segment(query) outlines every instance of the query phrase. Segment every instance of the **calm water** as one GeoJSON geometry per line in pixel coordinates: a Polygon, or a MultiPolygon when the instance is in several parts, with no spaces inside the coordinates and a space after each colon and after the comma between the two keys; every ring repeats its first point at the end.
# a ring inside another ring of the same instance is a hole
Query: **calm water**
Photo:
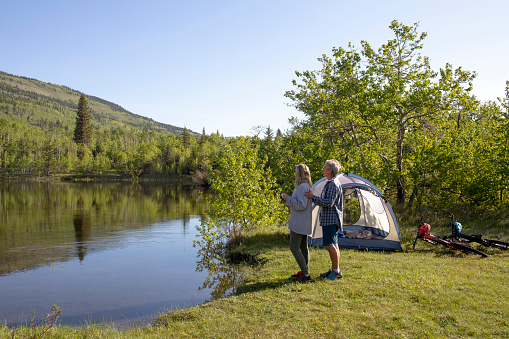
{"type": "Polygon", "coordinates": [[[187,307],[209,300],[214,291],[208,270],[198,267],[198,249],[192,247],[196,234],[195,226],[199,224],[205,208],[199,194],[178,187],[161,185],[101,184],[54,184],[0,183],[0,322],[5,323],[26,323],[35,312],[35,320],[39,321],[48,314],[52,305],[56,304],[62,311],[61,323],[78,324],[106,321],[130,324],[149,321],[158,313],[170,309],[187,307]]]}

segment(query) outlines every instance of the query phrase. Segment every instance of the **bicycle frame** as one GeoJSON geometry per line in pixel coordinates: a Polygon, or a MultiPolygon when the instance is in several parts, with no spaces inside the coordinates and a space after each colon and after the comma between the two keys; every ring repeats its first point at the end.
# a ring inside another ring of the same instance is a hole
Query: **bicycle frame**
{"type": "Polygon", "coordinates": [[[483,234],[475,234],[469,235],[459,232],[456,226],[454,219],[454,215],[452,215],[449,224],[451,228],[451,235],[446,236],[445,238],[454,241],[456,240],[466,242],[475,242],[487,247],[493,247],[504,250],[509,250],[509,242],[504,242],[504,241],[482,238],[483,234]]]}
{"type": "Polygon", "coordinates": [[[488,254],[467,245],[443,239],[438,236],[433,235],[429,233],[430,229],[429,224],[423,223],[421,219],[418,225],[418,231],[415,239],[413,245],[414,250],[417,240],[417,238],[435,245],[439,244],[447,247],[467,254],[472,253],[480,255],[487,258],[488,254]]]}

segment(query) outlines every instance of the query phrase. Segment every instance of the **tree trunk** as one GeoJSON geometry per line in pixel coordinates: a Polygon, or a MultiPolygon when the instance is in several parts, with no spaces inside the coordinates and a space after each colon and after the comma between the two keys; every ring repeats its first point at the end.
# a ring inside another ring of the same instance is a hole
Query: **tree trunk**
{"type": "Polygon", "coordinates": [[[397,191],[397,205],[404,205],[406,197],[405,180],[403,176],[403,142],[405,134],[405,129],[403,124],[399,124],[398,128],[397,147],[396,162],[398,173],[398,177],[396,181],[397,191]]]}

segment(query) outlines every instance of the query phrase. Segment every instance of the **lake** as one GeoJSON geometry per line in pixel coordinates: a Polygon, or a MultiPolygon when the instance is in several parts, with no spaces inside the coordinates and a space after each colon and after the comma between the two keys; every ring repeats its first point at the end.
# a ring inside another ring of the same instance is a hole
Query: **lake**
{"type": "Polygon", "coordinates": [[[0,322],[10,324],[25,324],[33,317],[38,323],[49,313],[52,305],[56,304],[62,311],[59,323],[75,325],[108,322],[131,325],[151,321],[160,312],[192,306],[211,299],[211,295],[226,294],[230,286],[214,286],[213,273],[199,265],[198,249],[192,246],[197,233],[195,226],[199,225],[207,208],[199,192],[168,184],[26,183],[0,183],[0,322]]]}

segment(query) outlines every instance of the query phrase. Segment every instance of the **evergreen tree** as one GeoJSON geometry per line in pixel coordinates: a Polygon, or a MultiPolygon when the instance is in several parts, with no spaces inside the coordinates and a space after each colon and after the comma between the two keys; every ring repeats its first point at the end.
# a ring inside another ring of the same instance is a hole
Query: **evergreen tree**
{"type": "Polygon", "coordinates": [[[184,127],[181,137],[182,137],[182,142],[184,149],[187,149],[189,147],[190,141],[190,136],[188,131],[186,127],[184,127]]]}
{"type": "Polygon", "coordinates": [[[202,146],[205,141],[206,135],[205,131],[205,127],[203,127],[202,135],[201,136],[199,142],[200,146],[201,144],[202,146]]]}
{"type": "Polygon", "coordinates": [[[270,124],[266,129],[265,134],[267,142],[268,141],[272,141],[273,137],[273,131],[270,126],[270,124]]]}
{"type": "Polygon", "coordinates": [[[92,136],[92,131],[90,121],[91,116],[88,107],[88,103],[84,95],[81,95],[79,100],[77,114],[75,131],[74,132],[74,141],[78,144],[87,145],[91,142],[92,136]]]}

